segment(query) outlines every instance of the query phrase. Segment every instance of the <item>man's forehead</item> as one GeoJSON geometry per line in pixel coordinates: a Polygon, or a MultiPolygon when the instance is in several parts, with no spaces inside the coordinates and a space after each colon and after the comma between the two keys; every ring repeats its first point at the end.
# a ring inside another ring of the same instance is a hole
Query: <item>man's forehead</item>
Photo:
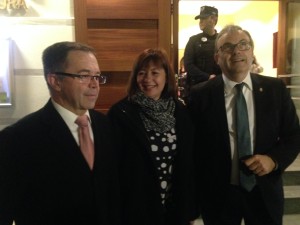
{"type": "Polygon", "coordinates": [[[236,31],[228,33],[227,33],[221,36],[219,40],[219,43],[223,43],[227,42],[232,43],[236,43],[242,40],[250,41],[250,39],[246,33],[242,31],[236,31]]]}

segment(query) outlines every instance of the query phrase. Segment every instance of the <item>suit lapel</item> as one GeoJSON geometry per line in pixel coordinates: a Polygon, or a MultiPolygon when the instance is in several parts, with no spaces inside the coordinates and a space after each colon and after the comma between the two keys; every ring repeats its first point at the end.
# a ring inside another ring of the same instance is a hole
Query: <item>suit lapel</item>
{"type": "MultiPolygon", "coordinates": [[[[124,105],[125,112],[128,120],[128,123],[130,123],[137,128],[133,128],[133,130],[135,134],[138,138],[136,139],[141,141],[141,143],[149,143],[149,141],[146,130],[143,124],[143,122],[138,112],[139,112],[139,109],[135,108],[138,107],[130,103],[124,105]]],[[[150,149],[148,146],[150,145],[146,144],[147,148],[146,149],[150,150],[150,149]]]]}
{"type": "Polygon", "coordinates": [[[86,162],[81,152],[79,147],[70,130],[60,115],[54,107],[50,99],[43,109],[41,121],[44,125],[44,129],[47,129],[48,137],[52,139],[53,147],[53,151],[60,151],[56,153],[62,157],[67,158],[71,161],[75,162],[78,160],[84,164],[85,164],[87,169],[89,170],[88,164],[86,162]]]}
{"type": "Polygon", "coordinates": [[[260,130],[263,130],[259,127],[264,123],[265,118],[263,118],[264,113],[267,109],[266,110],[267,105],[264,99],[265,99],[264,96],[265,89],[258,76],[253,74],[251,74],[252,83],[253,87],[253,94],[255,109],[255,142],[254,151],[256,150],[256,146],[258,146],[260,142],[259,136],[260,137],[261,135],[259,134],[260,130]]]}
{"type": "Polygon", "coordinates": [[[230,146],[229,141],[228,128],[227,115],[225,105],[225,99],[224,94],[225,96],[224,89],[224,83],[221,75],[216,78],[217,79],[215,83],[215,88],[211,89],[216,93],[212,93],[212,99],[214,102],[214,107],[216,111],[217,112],[213,114],[216,115],[217,125],[217,127],[223,135],[222,136],[223,140],[219,140],[226,144],[226,149],[228,149],[228,155],[230,158],[230,146]]]}
{"type": "MultiPolygon", "coordinates": [[[[218,79],[216,83],[216,87],[213,89],[216,91],[215,96],[213,96],[216,112],[217,117],[216,120],[218,121],[218,125],[219,129],[221,129],[224,134],[226,134],[228,133],[228,127],[226,110],[225,105],[225,99],[224,94],[225,96],[224,89],[224,83],[222,77],[223,76],[218,76],[218,79]]],[[[224,138],[224,142],[225,140],[227,144],[229,143],[228,136],[227,134],[226,136],[224,138]]]]}
{"type": "Polygon", "coordinates": [[[55,142],[59,141],[59,145],[63,145],[65,142],[67,146],[71,147],[68,145],[72,144],[75,146],[77,146],[76,142],[70,130],[62,118],[54,107],[50,100],[48,102],[43,109],[42,118],[42,122],[45,124],[45,128],[48,129],[49,137],[53,139],[54,143],[55,142]]]}
{"type": "Polygon", "coordinates": [[[96,116],[94,111],[90,110],[89,109],[89,113],[90,115],[92,128],[94,139],[94,149],[95,153],[94,162],[94,171],[97,170],[97,167],[102,168],[104,165],[104,163],[98,163],[99,159],[105,159],[108,157],[105,155],[108,149],[110,151],[109,147],[113,143],[107,143],[111,141],[110,137],[106,137],[106,133],[110,133],[110,128],[106,126],[105,121],[102,121],[96,116]]]}
{"type": "Polygon", "coordinates": [[[216,119],[217,119],[222,128],[227,127],[227,121],[225,105],[224,90],[224,84],[222,79],[218,79],[215,84],[215,87],[211,90],[215,93],[211,93],[212,97],[213,98],[211,98],[214,103],[214,107],[217,113],[216,114],[218,115],[216,119]]]}
{"type": "Polygon", "coordinates": [[[138,142],[140,147],[139,148],[139,149],[144,157],[146,162],[148,163],[153,173],[158,177],[158,174],[156,170],[155,165],[152,158],[150,143],[147,132],[143,124],[143,122],[139,114],[139,110],[135,107],[138,107],[130,103],[126,103],[128,104],[124,104],[124,112],[126,115],[126,120],[129,124],[128,126],[132,127],[133,134],[132,135],[136,136],[136,142],[138,142]]]}

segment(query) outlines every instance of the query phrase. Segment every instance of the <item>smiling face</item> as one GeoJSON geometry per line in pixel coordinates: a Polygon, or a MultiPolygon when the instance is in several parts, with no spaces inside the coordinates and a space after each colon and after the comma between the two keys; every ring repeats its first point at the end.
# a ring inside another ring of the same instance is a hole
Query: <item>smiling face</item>
{"type": "Polygon", "coordinates": [[[137,84],[140,90],[147,96],[155,100],[158,100],[161,96],[161,95],[166,83],[166,75],[165,71],[162,66],[156,65],[151,61],[148,65],[147,67],[143,68],[138,72],[137,77],[137,84]]]}
{"type": "Polygon", "coordinates": [[[219,48],[227,43],[234,45],[240,42],[246,41],[250,43],[250,39],[248,35],[244,31],[240,30],[235,31],[223,34],[218,40],[216,47],[217,47],[218,51],[215,55],[215,59],[221,68],[224,75],[233,81],[239,82],[243,80],[247,75],[250,69],[252,63],[254,59],[253,49],[252,45],[249,50],[240,50],[237,46],[231,51],[223,51],[219,48]]]}

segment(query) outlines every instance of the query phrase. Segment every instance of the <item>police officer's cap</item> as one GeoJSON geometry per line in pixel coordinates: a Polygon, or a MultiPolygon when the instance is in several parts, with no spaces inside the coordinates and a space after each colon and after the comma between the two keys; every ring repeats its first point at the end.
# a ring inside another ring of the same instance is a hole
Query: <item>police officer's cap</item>
{"type": "Polygon", "coordinates": [[[200,9],[200,14],[194,18],[196,19],[194,20],[201,18],[199,19],[203,18],[206,18],[212,15],[214,15],[218,16],[218,9],[214,7],[208,6],[202,6],[200,9]]]}

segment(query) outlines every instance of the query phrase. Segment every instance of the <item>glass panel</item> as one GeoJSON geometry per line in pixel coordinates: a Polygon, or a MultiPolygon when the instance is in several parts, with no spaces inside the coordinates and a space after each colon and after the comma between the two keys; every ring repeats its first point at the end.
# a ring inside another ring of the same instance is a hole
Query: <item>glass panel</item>
{"type": "Polygon", "coordinates": [[[7,106],[11,106],[12,104],[12,80],[13,76],[12,71],[12,65],[11,58],[12,60],[11,51],[11,40],[7,38],[0,38],[0,57],[1,61],[0,74],[0,107],[7,106]]]}
{"type": "Polygon", "coordinates": [[[288,2],[287,25],[287,66],[286,70],[288,75],[290,73],[290,85],[288,85],[291,94],[296,106],[298,114],[300,118],[300,2],[288,2]]]}

